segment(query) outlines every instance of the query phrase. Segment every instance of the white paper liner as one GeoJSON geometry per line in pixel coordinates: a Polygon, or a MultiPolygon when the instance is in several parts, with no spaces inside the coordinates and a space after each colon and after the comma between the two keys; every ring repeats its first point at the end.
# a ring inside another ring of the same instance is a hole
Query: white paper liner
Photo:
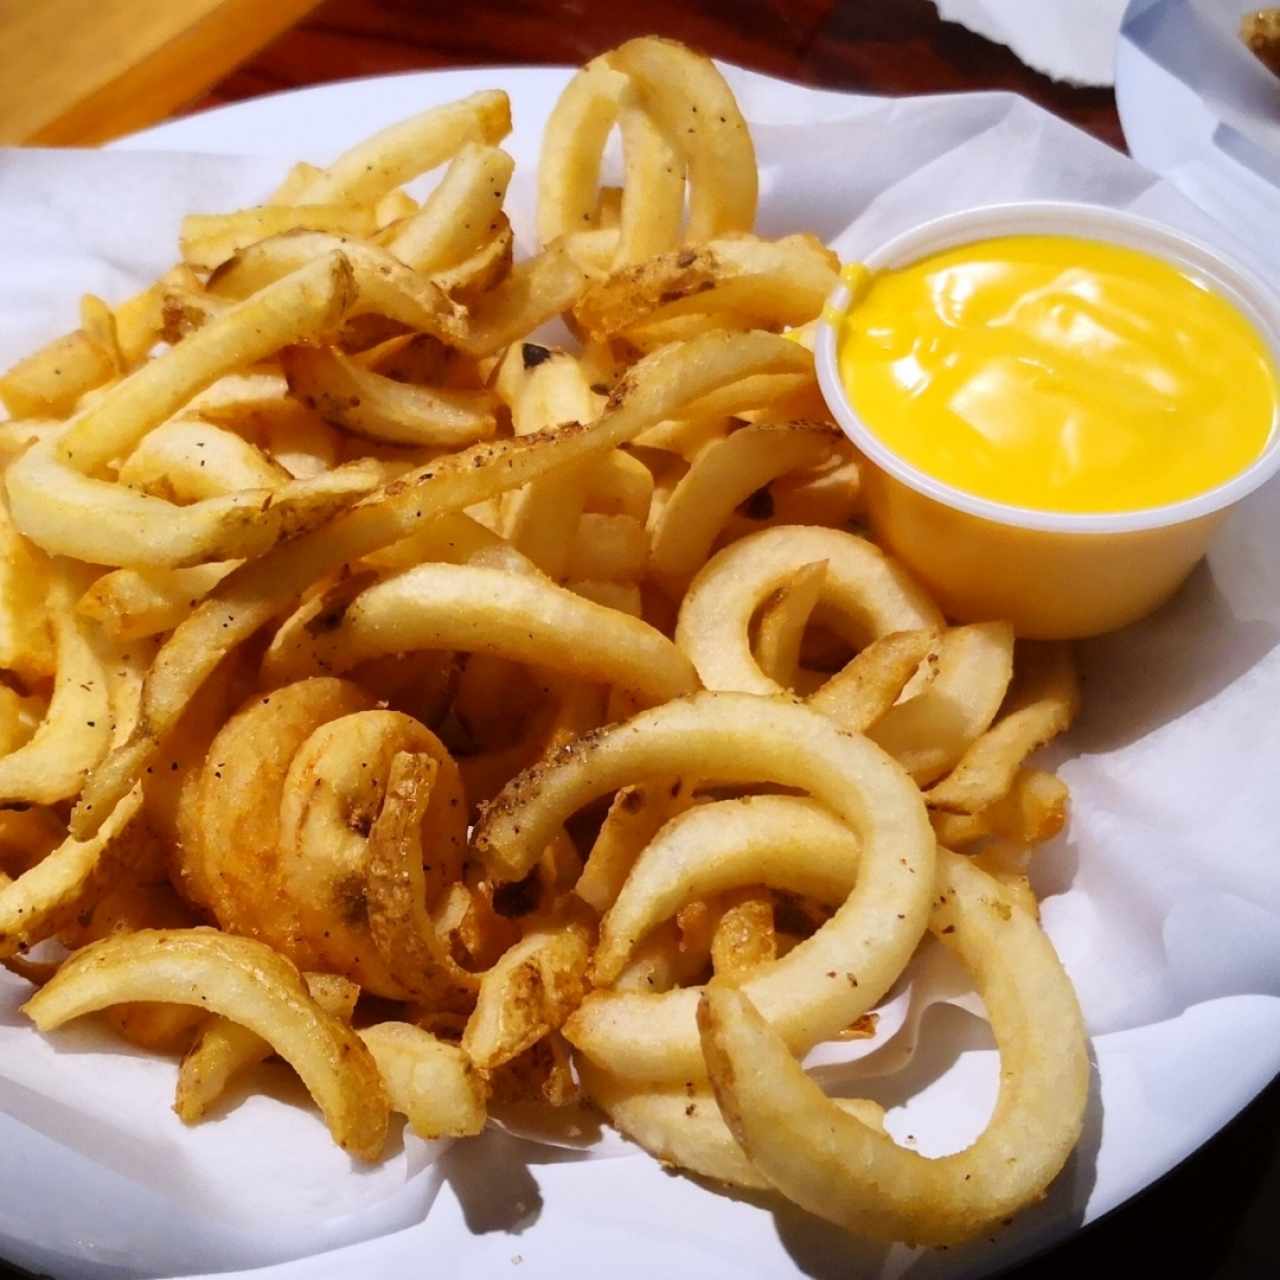
{"type": "MultiPolygon", "coordinates": [[[[1090,1026],[1111,1060],[1147,1065],[1146,1045],[1168,1043],[1169,1028],[1209,1024],[1242,998],[1272,1040],[1280,985],[1280,871],[1268,801],[1280,745],[1280,573],[1273,554],[1280,531],[1274,485],[1251,498],[1174,604],[1136,629],[1082,647],[1086,713],[1060,753],[1074,797],[1070,830],[1034,864],[1047,926],[1077,985],[1090,1026]]],[[[0,974],[0,1109],[17,1120],[0,1143],[0,1175],[15,1192],[0,1199],[0,1252],[78,1276],[216,1270],[308,1254],[418,1226],[388,1237],[389,1257],[420,1229],[435,1234],[439,1160],[413,1142],[375,1170],[355,1170],[280,1072],[270,1094],[239,1099],[214,1123],[187,1130],[170,1111],[174,1065],[124,1049],[86,1027],[41,1038],[14,1013],[23,985],[0,974]]],[[[1249,249],[1147,172],[1019,99],[997,94],[881,101],[813,92],[734,73],[760,152],[765,233],[814,228],[850,257],[924,218],[966,206],[1019,198],[1079,198],[1136,209],[1200,233],[1247,257],[1249,249]]],[[[233,208],[260,200],[284,170],[280,161],[146,152],[0,152],[0,365],[74,324],[79,293],[93,288],[114,302],[172,263],[180,213],[233,208]]],[[[924,1090],[890,1117],[890,1130],[932,1152],[962,1146],[986,1121],[996,1078],[985,1029],[960,1012],[924,1015],[937,1000],[958,999],[954,974],[926,951],[922,975],[886,1005],[876,1040],[821,1047],[810,1061],[830,1089],[904,1101],[917,1084],[924,1090]],[[936,1080],[916,1051],[936,1023],[957,1061],[936,1080]]],[[[578,1157],[491,1133],[468,1156],[456,1147],[442,1163],[480,1169],[523,1149],[560,1178],[573,1178],[578,1157]]],[[[537,131],[523,124],[513,148],[521,167],[510,198],[514,220],[528,243],[537,131]]],[[[1102,1166],[1096,1141],[1057,1195],[1082,1204],[1102,1166]]],[[[1146,1065],[1127,1078],[1126,1110],[1155,1083],[1146,1065]]],[[[620,1165],[630,1146],[606,1137],[594,1151],[620,1165]]],[[[339,1256],[306,1272],[342,1274],[339,1256]]],[[[452,1191],[439,1222],[457,1217],[452,1191]]]]}

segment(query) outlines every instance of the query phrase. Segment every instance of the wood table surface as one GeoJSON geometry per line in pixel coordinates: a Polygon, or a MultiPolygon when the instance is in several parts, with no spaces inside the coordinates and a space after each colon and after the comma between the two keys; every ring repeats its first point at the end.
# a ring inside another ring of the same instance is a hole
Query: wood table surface
{"type": "MultiPolygon", "coordinates": [[[[653,0],[641,6],[606,0],[474,0],[464,3],[435,0],[327,0],[296,26],[256,54],[191,104],[192,111],[294,87],[363,76],[433,68],[543,63],[578,63],[633,35],[655,32],[687,40],[715,56],[802,83],[890,95],[996,89],[1019,92],[1112,145],[1124,148],[1113,95],[1109,90],[1068,88],[1027,69],[1010,51],[939,19],[930,0],[653,0]]],[[[1280,1250],[1271,1219],[1280,1200],[1280,1085],[1275,1085],[1205,1148],[1142,1196],[1046,1257],[1017,1269],[1018,1280],[1075,1280],[1085,1270],[1216,1280],[1280,1276],[1280,1250]]]]}
{"type": "Polygon", "coordinates": [[[91,145],[147,126],[182,108],[318,4],[318,0],[95,0],[0,0],[0,144],[91,145]]]}

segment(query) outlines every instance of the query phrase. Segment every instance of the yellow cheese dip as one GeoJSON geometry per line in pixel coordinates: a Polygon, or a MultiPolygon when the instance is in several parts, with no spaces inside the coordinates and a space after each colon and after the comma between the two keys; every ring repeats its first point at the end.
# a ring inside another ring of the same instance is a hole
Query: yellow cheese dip
{"type": "Polygon", "coordinates": [[[838,328],[839,372],[852,404],[867,428],[898,456],[934,478],[978,497],[1038,510],[1076,513],[1132,511],[1171,503],[1206,492],[1243,471],[1262,451],[1274,426],[1278,376],[1259,333],[1234,305],[1170,263],[1131,248],[1071,236],[1027,235],[987,239],[938,253],[897,270],[849,272],[855,298],[838,328]]]}

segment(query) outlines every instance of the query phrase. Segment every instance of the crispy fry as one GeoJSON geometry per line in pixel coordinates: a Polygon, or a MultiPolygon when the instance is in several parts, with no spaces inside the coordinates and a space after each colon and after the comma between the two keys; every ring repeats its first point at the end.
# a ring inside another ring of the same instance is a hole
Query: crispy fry
{"type": "Polygon", "coordinates": [[[805,627],[818,601],[826,571],[826,561],[816,561],[797,570],[761,614],[757,629],[755,655],[762,672],[784,688],[793,688],[799,670],[801,644],[805,627]]]}
{"type": "MultiPolygon", "coordinates": [[[[147,928],[182,928],[197,923],[192,913],[167,884],[137,883],[132,868],[90,906],[81,905],[76,919],[59,931],[59,941],[71,948],[78,948],[105,937],[128,933],[147,928]]],[[[200,1008],[168,1003],[143,1002],[116,1004],[103,1011],[103,1019],[121,1038],[138,1047],[165,1054],[182,1053],[190,1044],[197,1029],[208,1017],[200,1008]]]]}
{"type": "Polygon", "coordinates": [[[511,130],[510,104],[505,91],[481,91],[452,103],[430,109],[389,127],[347,151],[294,194],[294,202],[362,204],[370,205],[395,188],[449,160],[469,142],[496,144],[511,130]]]}
{"type": "Polygon", "coordinates": [[[518,340],[554,316],[569,309],[576,300],[585,282],[585,276],[563,243],[557,240],[546,247],[538,256],[517,265],[501,283],[475,300],[466,332],[459,337],[458,344],[462,350],[475,357],[491,355],[507,344],[518,340]]]}
{"type": "Polygon", "coordinates": [[[803,470],[818,465],[828,457],[837,439],[834,430],[823,423],[747,426],[722,439],[709,444],[697,454],[688,472],[676,487],[653,528],[651,560],[654,574],[683,584],[694,571],[705,563],[716,537],[737,506],[774,479],[792,470],[803,470]]]}
{"type": "Polygon", "coordinates": [[[837,280],[838,259],[812,236],[790,236],[773,242],[744,236],[712,241],[696,249],[675,250],[625,268],[589,285],[574,308],[574,317],[587,335],[598,340],[621,336],[645,350],[678,337],[694,336],[681,322],[713,328],[785,328],[814,319],[837,280]]]}
{"type": "MultiPolygon", "coordinates": [[[[438,737],[412,718],[390,710],[373,709],[346,714],[318,725],[295,751],[276,798],[279,815],[277,842],[280,886],[300,925],[302,941],[321,969],[346,975],[368,991],[393,998],[424,994],[424,984],[433,976],[410,969],[404,976],[389,967],[373,931],[369,900],[371,871],[368,845],[379,816],[401,802],[398,794],[387,795],[397,756],[409,753],[432,760],[432,786],[419,825],[419,876],[427,907],[461,874],[467,808],[457,767],[438,737]]],[[[438,988],[450,996],[459,983],[450,970],[438,988]]]]}
{"type": "MultiPolygon", "coordinates": [[[[521,435],[571,422],[588,423],[597,419],[604,400],[592,392],[580,363],[568,355],[525,343],[512,347],[504,364],[514,430],[521,435]]],[[[573,535],[584,507],[584,476],[600,466],[600,461],[567,468],[534,481],[508,497],[503,524],[509,540],[547,574],[558,581],[567,575],[573,535]]],[[[501,391],[503,372],[498,374],[501,391]]]]}
{"type": "Polygon", "coordinates": [[[656,37],[647,37],[629,41],[606,56],[610,65],[627,74],[641,106],[685,160],[690,184],[690,211],[685,240],[694,244],[728,232],[749,231],[755,220],[758,186],[756,159],[750,134],[732,92],[712,62],[677,42],[656,37]],[[688,124],[694,114],[699,123],[688,124]]]}
{"type": "Polygon", "coordinates": [[[306,187],[324,171],[307,161],[300,161],[291,166],[284,179],[265,203],[272,205],[294,203],[301,197],[306,187]]]}
{"type": "Polygon", "coordinates": [[[370,234],[376,229],[374,212],[372,207],[338,203],[327,204],[306,204],[270,205],[219,215],[188,215],[183,219],[179,240],[184,261],[191,266],[211,271],[240,250],[267,237],[298,229],[360,235],[370,234]]]}
{"type": "Polygon", "coordinates": [[[320,524],[356,498],[375,489],[384,476],[383,467],[371,461],[353,463],[305,480],[291,481],[275,489],[238,490],[182,507],[81,473],[56,459],[57,441],[45,441],[33,446],[11,466],[6,479],[14,520],[34,543],[55,554],[126,567],[182,567],[206,561],[254,556],[306,529],[320,524]]]}
{"type": "Polygon", "coordinates": [[[604,913],[615,900],[638,857],[665,822],[687,809],[692,802],[692,787],[678,778],[654,778],[647,782],[621,788],[614,797],[575,889],[576,894],[598,911],[604,913]]]}
{"type": "Polygon", "coordinates": [[[319,968],[283,889],[279,850],[281,791],[295,753],[317,727],[330,721],[370,707],[372,700],[356,686],[339,680],[321,679],[297,683],[266,698],[254,697],[223,725],[209,747],[198,782],[199,841],[183,841],[178,857],[184,893],[212,912],[221,927],[237,932],[263,932],[272,943],[295,948],[291,957],[307,968],[319,968]]]}
{"type": "Polygon", "coordinates": [[[689,663],[670,641],[642,621],[595,604],[549,582],[476,565],[425,564],[361,591],[324,630],[289,629],[291,644],[271,646],[264,664],[264,679],[274,686],[321,672],[341,673],[368,659],[413,649],[466,649],[574,672],[584,679],[618,683],[657,700],[692,690],[698,683],[689,663]]]}
{"type": "MultiPolygon", "coordinates": [[[[638,1084],[620,1079],[577,1054],[575,1062],[587,1094],[608,1116],[613,1126],[663,1162],[720,1183],[762,1191],[772,1190],[771,1184],[755,1169],[724,1121],[708,1086],[684,1083],[668,1085],[638,1084]]],[[[834,1105],[876,1131],[883,1133],[883,1107],[868,1099],[834,1099],[834,1105]]]]}
{"type": "Polygon", "coordinates": [[[492,436],[497,426],[492,395],[486,392],[429,388],[397,382],[361,367],[335,348],[289,347],[281,355],[291,394],[321,415],[325,420],[372,439],[395,443],[457,447],[492,436]]]}
{"type": "Polygon", "coordinates": [[[929,925],[973,973],[1002,1053],[1001,1089],[991,1121],[973,1146],[953,1155],[933,1160],[902,1147],[853,1118],[842,1117],[803,1072],[745,995],[726,987],[708,987],[697,1015],[712,1082],[723,1115],[750,1158],[779,1190],[813,1212],[872,1237],[942,1245],[967,1238],[1041,1197],[1077,1142],[1082,1127],[1089,1077],[1086,1036],[1075,994],[1049,942],[1030,916],[1005,900],[998,885],[964,859],[942,849],[939,866],[939,898],[929,925]]]}
{"type": "Polygon", "coordinates": [[[247,489],[276,490],[289,482],[290,475],[250,442],[227,430],[190,419],[177,419],[161,425],[148,434],[122,463],[117,474],[121,484],[169,501],[186,504],[247,489]]]}
{"type": "Polygon", "coordinates": [[[476,1006],[463,1033],[462,1046],[474,1063],[485,1071],[508,1062],[550,1032],[558,1029],[587,993],[586,972],[590,949],[590,932],[577,921],[536,929],[507,951],[481,980],[476,1006]]]}
{"type": "Polygon", "coordinates": [[[420,209],[398,228],[388,247],[399,260],[418,271],[432,273],[460,265],[500,230],[497,220],[515,164],[509,155],[496,147],[468,144],[453,158],[444,176],[420,209]]]}
{"type": "Polygon", "coordinates": [[[712,557],[696,575],[681,605],[676,642],[689,655],[706,687],[766,694],[783,692],[760,668],[750,648],[749,623],[756,610],[799,569],[820,559],[826,563],[820,598],[852,643],[862,644],[895,631],[939,628],[943,622],[935,606],[907,574],[870,542],[845,532],[805,526],[780,526],[739,540],[712,557]]]}
{"type": "Polygon", "coordinates": [[[936,810],[930,815],[939,841],[949,847],[957,848],[989,835],[996,835],[1024,844],[1039,844],[1055,837],[1065,827],[1069,797],[1067,786],[1056,775],[1037,769],[1022,768],[1016,775],[1008,792],[993,803],[973,814],[936,810]]]}
{"type": "Polygon", "coordinates": [[[196,1005],[229,1018],[261,1036],[296,1069],[319,1107],[338,1145],[360,1159],[373,1160],[382,1152],[388,1121],[388,1103],[374,1061],[357,1036],[338,1019],[324,1012],[310,997],[295,967],[262,943],[205,929],[148,930],[107,938],[74,955],[23,1009],[41,1031],[50,1031],[77,1017],[125,1001],[157,1001],[196,1005]]]}
{"type": "Polygon", "coordinates": [[[127,830],[141,806],[141,787],[131,791],[94,835],[81,842],[70,835],[47,856],[0,889],[0,955],[11,956],[55,934],[91,894],[106,881],[111,870],[108,859],[116,857],[127,860],[129,854],[115,847],[127,841],[127,830]]]}
{"type": "Polygon", "coordinates": [[[1003,714],[993,727],[971,743],[948,776],[927,791],[927,800],[935,809],[963,813],[978,813],[1008,793],[1025,758],[1069,727],[1079,707],[1079,685],[1069,645],[1022,642],[1017,653],[1019,676],[1003,714]]]}
{"type": "Polygon", "coordinates": [[[673,249],[680,241],[684,212],[685,160],[645,111],[628,102],[619,115],[625,175],[621,204],[617,245],[611,264],[614,269],[625,267],[673,249]]]}
{"type": "Polygon", "coordinates": [[[627,88],[627,77],[612,69],[602,57],[584,65],[561,94],[544,127],[541,155],[538,170],[537,234],[544,245],[594,225],[599,170],[602,153],[627,88]]]}
{"type": "Polygon", "coordinates": [[[26,683],[37,682],[55,674],[54,655],[46,597],[49,564],[43,553],[24,538],[15,527],[4,502],[0,500],[0,669],[14,671],[26,683]]]}
{"type": "Polygon", "coordinates": [[[0,378],[0,401],[11,415],[17,418],[49,416],[57,417],[71,409],[84,393],[107,382],[115,372],[112,353],[83,330],[78,329],[53,341],[40,350],[18,362],[0,378]]]}
{"type": "Polygon", "coordinates": [[[58,458],[86,474],[117,457],[127,454],[143,437],[221,375],[265,357],[292,342],[332,328],[353,300],[355,288],[351,264],[337,254],[319,259],[237,307],[228,310],[162,358],[145,365],[74,420],[73,428],[59,441],[58,458]]]}
{"type": "Polygon", "coordinates": [[[945,773],[989,726],[997,714],[1011,678],[1013,662],[1013,631],[1008,622],[973,624],[944,631],[938,650],[936,675],[924,689],[893,706],[866,730],[871,738],[901,762],[921,785],[945,773]]]}
{"type": "Polygon", "coordinates": [[[110,695],[106,665],[109,652],[95,633],[95,624],[77,615],[74,607],[93,571],[72,561],[54,561],[47,595],[57,657],[57,670],[53,694],[44,718],[26,743],[0,759],[0,800],[49,804],[77,794],[87,772],[101,760],[108,749],[112,733],[110,695]]]}
{"type": "Polygon", "coordinates": [[[907,685],[938,642],[938,632],[926,629],[892,632],[875,640],[814,692],[808,703],[848,731],[866,733],[890,711],[907,685]]]}
{"type": "Polygon", "coordinates": [[[173,569],[121,569],[105,574],[92,584],[79,601],[76,611],[99,622],[107,636],[117,641],[126,641],[159,634],[177,626],[217,584],[242,562],[233,560],[173,569]]]}
{"type": "MultiPolygon", "coordinates": [[[[211,1017],[183,1059],[180,1067],[173,1108],[181,1120],[188,1125],[199,1123],[222,1096],[233,1077],[268,1058],[274,1051],[271,1043],[243,1024],[224,1016],[211,1017]]],[[[358,985],[335,975],[308,973],[302,975],[309,995],[322,1010],[343,1022],[350,1022],[359,994],[358,985]]]]}
{"type": "Polygon", "coordinates": [[[419,1137],[427,1140],[474,1135],[482,1131],[487,1121],[487,1085],[465,1051],[439,1039],[420,1027],[402,1022],[383,1022],[358,1033],[375,1060],[389,1097],[391,1108],[407,1116],[411,1130],[419,1137]]]}
{"type": "Polygon", "coordinates": [[[631,953],[654,929],[692,903],[754,883],[800,893],[834,905],[844,900],[853,884],[859,856],[859,841],[850,829],[809,800],[778,796],[752,796],[702,805],[671,819],[646,846],[601,923],[600,939],[593,962],[592,978],[597,986],[608,986],[627,963],[631,953]],[[811,847],[821,848],[821,871],[813,869],[819,855],[808,856],[801,872],[795,862],[811,847]]]}
{"type": "Polygon", "coordinates": [[[740,982],[761,966],[777,959],[777,940],[774,925],[773,901],[766,890],[738,889],[725,896],[710,945],[712,963],[716,976],[730,982],[740,982]]]}
{"type": "Polygon", "coordinates": [[[100,349],[106,352],[114,374],[119,375],[126,372],[127,361],[121,349],[115,315],[107,304],[94,294],[84,294],[81,300],[80,308],[81,328],[100,349]]]}
{"type": "MultiPolygon", "coordinates": [[[[393,757],[387,778],[384,804],[370,832],[367,851],[367,912],[372,940],[388,969],[406,989],[438,1006],[456,990],[474,991],[478,980],[457,965],[431,919],[427,908],[440,899],[460,870],[461,838],[452,859],[443,847],[442,812],[455,799],[454,809],[466,812],[459,795],[436,796],[436,814],[429,814],[441,760],[428,754],[402,752],[393,757]],[[429,855],[424,848],[423,825],[429,829],[436,845],[429,855]],[[431,879],[424,873],[424,856],[433,857],[431,879]]],[[[454,832],[460,838],[464,820],[460,814],[454,832]]]]}
{"type": "MultiPolygon", "coordinates": [[[[861,842],[863,875],[843,908],[823,930],[754,980],[768,987],[770,1015],[782,1021],[789,1043],[803,1048],[839,1030],[873,1006],[894,979],[919,938],[928,906],[933,836],[916,791],[899,767],[864,740],[843,735],[825,718],[783,699],[705,693],[673,702],[572,745],[562,754],[516,778],[485,812],[473,835],[472,848],[494,874],[508,880],[522,877],[559,824],[585,802],[634,779],[657,775],[673,767],[723,782],[768,782],[805,788],[850,824],[861,842]],[[828,970],[855,973],[858,985],[821,979],[828,970]]],[[[565,1028],[575,1046],[611,1068],[644,1079],[696,1078],[701,1066],[693,1028],[693,996],[676,991],[663,996],[662,1014],[646,999],[596,993],[565,1028]],[[629,1046],[623,1063],[616,1049],[624,1038],[629,1046]]]]}

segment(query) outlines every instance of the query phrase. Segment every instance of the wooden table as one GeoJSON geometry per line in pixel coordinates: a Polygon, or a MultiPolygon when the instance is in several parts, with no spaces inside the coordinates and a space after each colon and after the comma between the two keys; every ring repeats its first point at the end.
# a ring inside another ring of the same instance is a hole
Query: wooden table
{"type": "Polygon", "coordinates": [[[523,64],[577,64],[634,35],[653,32],[682,39],[717,57],[801,83],[889,95],[1001,88],[1021,93],[1115,146],[1124,147],[1113,95],[1108,89],[1070,89],[1030,70],[1011,51],[940,19],[932,0],[651,0],[640,6],[621,0],[478,0],[468,5],[429,0],[326,0],[309,18],[215,87],[199,105],[216,105],[279,90],[340,79],[427,68],[523,64]]]}
{"type": "Polygon", "coordinates": [[[0,144],[89,145],[148,126],[184,107],[317,4],[318,0],[87,0],[0,0],[0,144]]]}
{"type": "MultiPolygon", "coordinates": [[[[1115,146],[1124,144],[1111,92],[1065,88],[1027,69],[1011,52],[940,20],[929,0],[652,0],[643,7],[599,0],[474,0],[470,4],[420,0],[329,0],[200,98],[194,109],[324,81],[427,68],[532,63],[577,63],[633,35],[651,31],[682,38],[719,57],[807,84],[889,94],[994,89],[1018,91],[1115,146]]],[[[1152,1190],[1048,1257],[1017,1270],[1018,1280],[1052,1280],[1137,1266],[1134,1274],[1226,1280],[1280,1275],[1280,1250],[1270,1217],[1280,1198],[1280,1085],[1276,1085],[1204,1149],[1152,1190]]]]}

